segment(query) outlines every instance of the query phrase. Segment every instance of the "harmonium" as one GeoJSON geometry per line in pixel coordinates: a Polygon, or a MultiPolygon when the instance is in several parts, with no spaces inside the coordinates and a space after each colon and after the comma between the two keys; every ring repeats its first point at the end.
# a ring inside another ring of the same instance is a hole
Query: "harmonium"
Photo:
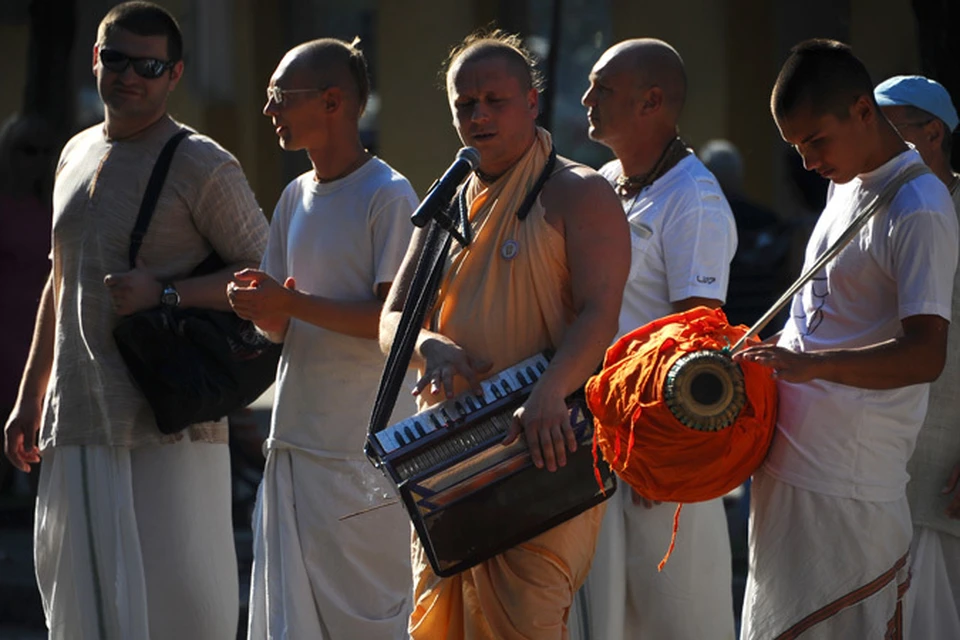
{"type": "Polygon", "coordinates": [[[608,499],[615,492],[616,478],[593,445],[594,424],[581,392],[567,398],[570,421],[578,443],[576,452],[567,452],[567,464],[554,472],[534,467],[523,435],[507,447],[501,444],[511,424],[514,411],[522,405],[549,362],[550,353],[544,351],[482,381],[479,391],[467,391],[371,435],[368,442],[371,457],[396,487],[435,573],[442,577],[454,575],[527,540],[608,499]]]}

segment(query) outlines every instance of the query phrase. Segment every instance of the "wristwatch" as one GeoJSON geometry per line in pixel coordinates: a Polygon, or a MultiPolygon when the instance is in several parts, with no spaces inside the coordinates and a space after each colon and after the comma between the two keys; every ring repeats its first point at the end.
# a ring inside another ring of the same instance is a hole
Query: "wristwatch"
{"type": "Polygon", "coordinates": [[[161,304],[166,307],[178,307],[180,303],[180,295],[172,282],[164,285],[160,300],[161,304]]]}

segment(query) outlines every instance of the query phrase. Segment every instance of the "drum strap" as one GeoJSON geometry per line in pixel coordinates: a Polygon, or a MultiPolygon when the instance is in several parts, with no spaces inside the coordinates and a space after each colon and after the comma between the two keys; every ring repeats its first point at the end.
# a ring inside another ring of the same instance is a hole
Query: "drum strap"
{"type": "Polygon", "coordinates": [[[895,177],[871,200],[864,206],[840,237],[802,274],[774,304],[737,342],[731,349],[731,353],[736,353],[747,344],[748,340],[763,330],[766,326],[806,283],[815,276],[858,234],[861,229],[879,209],[891,203],[902,186],[925,174],[932,173],[926,165],[917,163],[908,167],[895,177]]]}

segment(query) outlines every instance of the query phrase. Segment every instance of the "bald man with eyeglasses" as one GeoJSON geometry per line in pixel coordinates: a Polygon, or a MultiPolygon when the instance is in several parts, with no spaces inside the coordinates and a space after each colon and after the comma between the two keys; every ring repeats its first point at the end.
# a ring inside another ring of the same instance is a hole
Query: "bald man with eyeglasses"
{"type": "MultiPolygon", "coordinates": [[[[307,152],[313,168],[288,184],[275,208],[267,249],[260,269],[239,272],[228,293],[236,313],[253,321],[264,335],[283,345],[264,471],[253,520],[254,550],[248,638],[351,638],[381,640],[405,639],[407,618],[412,608],[408,518],[380,472],[371,466],[361,451],[384,360],[376,340],[381,309],[414,231],[410,218],[418,202],[413,189],[402,175],[367,151],[360,140],[359,121],[370,91],[365,58],[357,45],[327,38],[301,44],[285,54],[269,81],[263,113],[270,119],[283,150],[307,152]]],[[[414,412],[413,400],[407,399],[405,418],[414,412]]]]}

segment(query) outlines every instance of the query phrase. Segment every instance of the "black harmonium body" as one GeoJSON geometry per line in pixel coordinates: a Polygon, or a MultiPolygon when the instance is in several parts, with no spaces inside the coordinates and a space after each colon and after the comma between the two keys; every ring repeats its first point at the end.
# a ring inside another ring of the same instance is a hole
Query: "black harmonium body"
{"type": "Polygon", "coordinates": [[[482,393],[467,392],[428,409],[371,436],[370,443],[382,470],[395,484],[435,573],[443,577],[454,575],[527,540],[606,500],[615,491],[615,477],[602,457],[595,464],[593,446],[593,419],[581,394],[566,399],[578,447],[574,453],[567,453],[567,465],[552,473],[534,466],[523,436],[509,446],[500,445],[511,423],[513,413],[524,401],[546,367],[549,355],[540,353],[481,382],[482,393]]]}

